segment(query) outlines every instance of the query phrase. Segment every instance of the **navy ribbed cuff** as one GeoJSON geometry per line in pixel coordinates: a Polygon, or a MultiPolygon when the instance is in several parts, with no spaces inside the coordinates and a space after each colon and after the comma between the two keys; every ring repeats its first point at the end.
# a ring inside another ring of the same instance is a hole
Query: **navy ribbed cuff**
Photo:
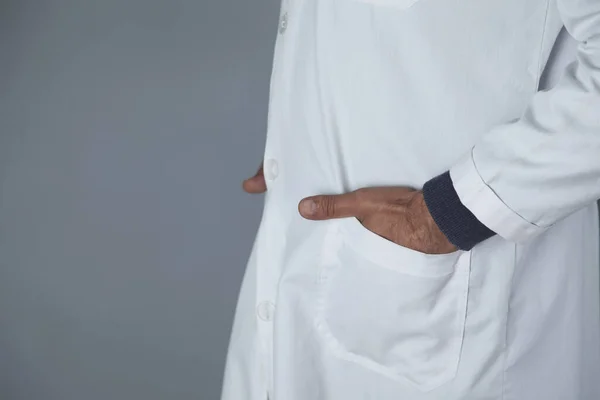
{"type": "Polygon", "coordinates": [[[452,244],[462,250],[470,250],[479,243],[495,235],[495,233],[477,219],[473,213],[466,207],[462,203],[455,189],[449,171],[436,177],[425,183],[423,190],[424,199],[431,215],[438,226],[452,244]]]}

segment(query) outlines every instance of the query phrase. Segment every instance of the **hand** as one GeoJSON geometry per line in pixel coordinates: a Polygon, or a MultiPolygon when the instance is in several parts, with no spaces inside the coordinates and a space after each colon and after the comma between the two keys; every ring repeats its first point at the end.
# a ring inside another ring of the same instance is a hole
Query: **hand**
{"type": "Polygon", "coordinates": [[[384,238],[404,247],[427,254],[447,254],[458,250],[439,229],[428,210],[424,200],[422,192],[404,187],[376,187],[362,189],[342,195],[330,195],[309,197],[301,201],[299,205],[300,214],[304,217],[311,220],[326,220],[336,218],[342,218],[355,217],[369,230],[384,238]]]}
{"type": "Polygon", "coordinates": [[[264,176],[263,169],[262,165],[254,176],[245,180],[243,183],[243,189],[248,193],[257,194],[264,193],[267,189],[267,188],[264,176]]]}

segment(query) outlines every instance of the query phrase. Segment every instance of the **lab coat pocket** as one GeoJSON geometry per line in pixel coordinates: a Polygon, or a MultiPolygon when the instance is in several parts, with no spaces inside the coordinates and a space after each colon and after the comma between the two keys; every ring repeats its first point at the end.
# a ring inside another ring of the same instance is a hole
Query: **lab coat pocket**
{"type": "Polygon", "coordinates": [[[355,218],[341,220],[329,234],[338,237],[339,246],[326,257],[322,257],[316,326],[327,347],[338,357],[357,364],[422,391],[429,391],[453,379],[457,373],[464,334],[470,271],[470,252],[460,252],[444,255],[427,255],[397,245],[367,230],[355,218]]]}

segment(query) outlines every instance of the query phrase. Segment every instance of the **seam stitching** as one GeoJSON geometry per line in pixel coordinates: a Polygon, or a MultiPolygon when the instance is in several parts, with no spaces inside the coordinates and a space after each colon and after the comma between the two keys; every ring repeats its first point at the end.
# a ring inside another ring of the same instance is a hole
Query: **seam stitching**
{"type": "Polygon", "coordinates": [[[501,399],[504,400],[506,399],[506,386],[507,376],[506,369],[507,371],[508,351],[508,339],[510,307],[510,299],[512,292],[512,288],[514,283],[516,267],[517,263],[518,255],[518,245],[514,243],[513,252],[513,262],[512,275],[510,279],[510,287],[509,292],[507,298],[507,302],[505,320],[504,350],[503,358],[502,379],[502,384],[501,399]]]}
{"type": "Polygon", "coordinates": [[[542,56],[544,48],[546,41],[546,34],[548,26],[548,20],[550,9],[550,4],[551,0],[547,0],[546,4],[546,8],[542,31],[541,38],[539,46],[538,59],[536,75],[536,91],[539,91],[540,83],[542,75],[542,56]]]}
{"type": "MultiPolygon", "coordinates": [[[[547,229],[553,225],[543,225],[537,224],[533,222],[526,218],[515,210],[505,202],[483,177],[479,170],[475,160],[474,152],[475,148],[471,148],[471,157],[472,163],[479,179],[486,188],[490,190],[497,199],[511,212],[520,219],[526,225],[536,230],[543,230],[547,229]]],[[[538,149],[535,146],[534,149],[538,149]]]]}

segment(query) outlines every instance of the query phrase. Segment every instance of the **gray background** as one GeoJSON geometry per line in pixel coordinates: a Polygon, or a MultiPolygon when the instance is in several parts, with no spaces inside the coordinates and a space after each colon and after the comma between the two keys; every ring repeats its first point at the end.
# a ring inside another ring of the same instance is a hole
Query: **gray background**
{"type": "Polygon", "coordinates": [[[240,180],[255,172],[261,160],[265,134],[268,83],[273,44],[277,28],[278,0],[212,0],[0,0],[0,400],[151,400],[218,399],[225,354],[237,293],[262,207],[261,198],[242,194],[240,180]]]}
{"type": "Polygon", "coordinates": [[[240,180],[255,172],[261,160],[265,136],[268,82],[279,7],[277,1],[207,0],[186,1],[162,0],[0,0],[0,400],[218,399],[224,359],[237,294],[262,207],[262,198],[242,194],[240,180]]]}

